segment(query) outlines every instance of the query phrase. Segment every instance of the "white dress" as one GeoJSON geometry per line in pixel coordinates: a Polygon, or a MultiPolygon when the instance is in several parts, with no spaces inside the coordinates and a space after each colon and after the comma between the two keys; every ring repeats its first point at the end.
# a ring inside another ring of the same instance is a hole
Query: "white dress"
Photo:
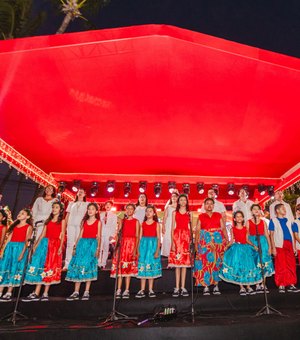
{"type": "Polygon", "coordinates": [[[163,236],[161,253],[163,257],[164,256],[169,257],[170,252],[171,248],[171,236],[172,224],[172,220],[173,212],[177,209],[170,205],[166,207],[167,214],[167,218],[165,222],[165,233],[163,236]]]}
{"type": "MultiPolygon", "coordinates": [[[[33,219],[34,223],[41,220],[45,221],[50,216],[52,209],[52,204],[58,199],[54,198],[50,201],[46,201],[43,197],[38,197],[35,201],[33,205],[32,210],[33,219]]],[[[40,223],[37,225],[36,234],[36,240],[41,235],[44,225],[44,223],[40,223]]]]}
{"type": "Polygon", "coordinates": [[[102,225],[102,230],[101,245],[99,258],[98,262],[98,266],[101,267],[105,267],[107,262],[109,251],[110,238],[116,235],[117,227],[117,218],[116,214],[110,211],[108,212],[103,212],[100,214],[100,218],[102,225]]]}
{"type": "Polygon", "coordinates": [[[70,202],[66,211],[70,214],[69,215],[67,227],[67,245],[65,263],[65,267],[68,268],[68,266],[71,260],[72,256],[73,248],[79,235],[82,220],[87,210],[88,202],[76,201],[78,202],[70,202]]]}
{"type": "Polygon", "coordinates": [[[137,206],[134,214],[133,217],[137,219],[141,225],[144,221],[146,209],[146,207],[138,206],[137,206]]]}

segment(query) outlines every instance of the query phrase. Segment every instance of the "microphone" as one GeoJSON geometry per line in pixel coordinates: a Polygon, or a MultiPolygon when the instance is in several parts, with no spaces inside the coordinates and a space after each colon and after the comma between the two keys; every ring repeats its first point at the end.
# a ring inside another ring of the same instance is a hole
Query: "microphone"
{"type": "Polygon", "coordinates": [[[40,220],[34,223],[35,225],[35,226],[39,224],[44,223],[44,220],[40,220]]]}

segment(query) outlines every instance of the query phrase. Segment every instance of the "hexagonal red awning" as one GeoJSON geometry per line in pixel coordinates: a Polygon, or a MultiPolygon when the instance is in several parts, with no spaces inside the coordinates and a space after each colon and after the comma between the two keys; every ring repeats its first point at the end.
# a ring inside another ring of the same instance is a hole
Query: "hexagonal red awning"
{"type": "Polygon", "coordinates": [[[224,184],[230,182],[250,184],[264,183],[279,186],[285,184],[287,179],[294,181],[299,177],[299,137],[300,115],[299,109],[300,61],[294,58],[174,27],[161,25],[149,25],[20,39],[0,42],[0,82],[1,138],[47,173],[52,173],[55,179],[71,181],[76,178],[85,181],[115,179],[119,182],[145,180],[149,182],[175,180],[180,183],[201,181],[224,184]]]}

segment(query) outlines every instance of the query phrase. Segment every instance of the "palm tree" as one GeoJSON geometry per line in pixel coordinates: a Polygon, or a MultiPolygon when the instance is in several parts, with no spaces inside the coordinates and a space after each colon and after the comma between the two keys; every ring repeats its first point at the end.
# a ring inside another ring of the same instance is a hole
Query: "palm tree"
{"type": "Polygon", "coordinates": [[[42,12],[37,16],[33,18],[31,14],[32,12],[32,0],[0,0],[0,39],[9,39],[27,36],[33,34],[43,21],[45,16],[45,12],[42,12]]]}
{"type": "Polygon", "coordinates": [[[76,0],[60,0],[61,4],[61,9],[65,16],[63,21],[56,33],[59,34],[64,33],[69,25],[71,21],[72,21],[77,18],[81,18],[85,20],[88,20],[82,15],[81,11],[87,10],[87,11],[91,13],[99,11],[99,10],[110,2],[110,0],[80,0],[82,1],[76,0]]]}

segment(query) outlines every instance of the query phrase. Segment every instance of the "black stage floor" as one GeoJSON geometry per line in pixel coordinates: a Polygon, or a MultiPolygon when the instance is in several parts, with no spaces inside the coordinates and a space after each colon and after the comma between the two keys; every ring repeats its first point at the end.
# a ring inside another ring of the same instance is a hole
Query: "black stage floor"
{"type": "MultiPolygon", "coordinates": [[[[195,324],[191,323],[190,316],[191,298],[172,298],[171,294],[174,284],[174,271],[164,269],[163,278],[155,282],[155,289],[158,293],[157,298],[134,299],[134,294],[139,288],[139,280],[133,278],[131,291],[132,295],[129,300],[118,300],[117,305],[117,310],[128,315],[138,317],[139,321],[151,316],[161,306],[176,305],[179,314],[176,319],[167,321],[149,322],[141,326],[137,326],[137,322],[116,324],[110,324],[103,328],[100,323],[112,310],[112,294],[114,280],[109,278],[109,271],[100,271],[98,282],[92,283],[91,297],[90,301],[78,301],[68,302],[64,299],[73,291],[73,284],[63,281],[60,285],[50,288],[51,298],[49,302],[42,302],[20,303],[18,310],[28,316],[28,320],[17,322],[16,327],[5,321],[0,321],[0,339],[83,339],[133,339],[198,339],[202,338],[211,339],[300,339],[300,294],[291,293],[279,294],[274,285],[273,277],[268,279],[268,285],[271,291],[268,297],[270,305],[282,312],[285,316],[269,316],[255,317],[256,312],[264,305],[264,298],[263,294],[252,296],[240,297],[238,293],[239,287],[221,282],[220,286],[222,296],[202,296],[202,289],[195,288],[195,307],[196,313],[195,324]]],[[[0,304],[0,318],[11,312],[14,306],[14,302],[0,304]]],[[[32,291],[32,287],[24,286],[23,296],[32,291]]]]}

